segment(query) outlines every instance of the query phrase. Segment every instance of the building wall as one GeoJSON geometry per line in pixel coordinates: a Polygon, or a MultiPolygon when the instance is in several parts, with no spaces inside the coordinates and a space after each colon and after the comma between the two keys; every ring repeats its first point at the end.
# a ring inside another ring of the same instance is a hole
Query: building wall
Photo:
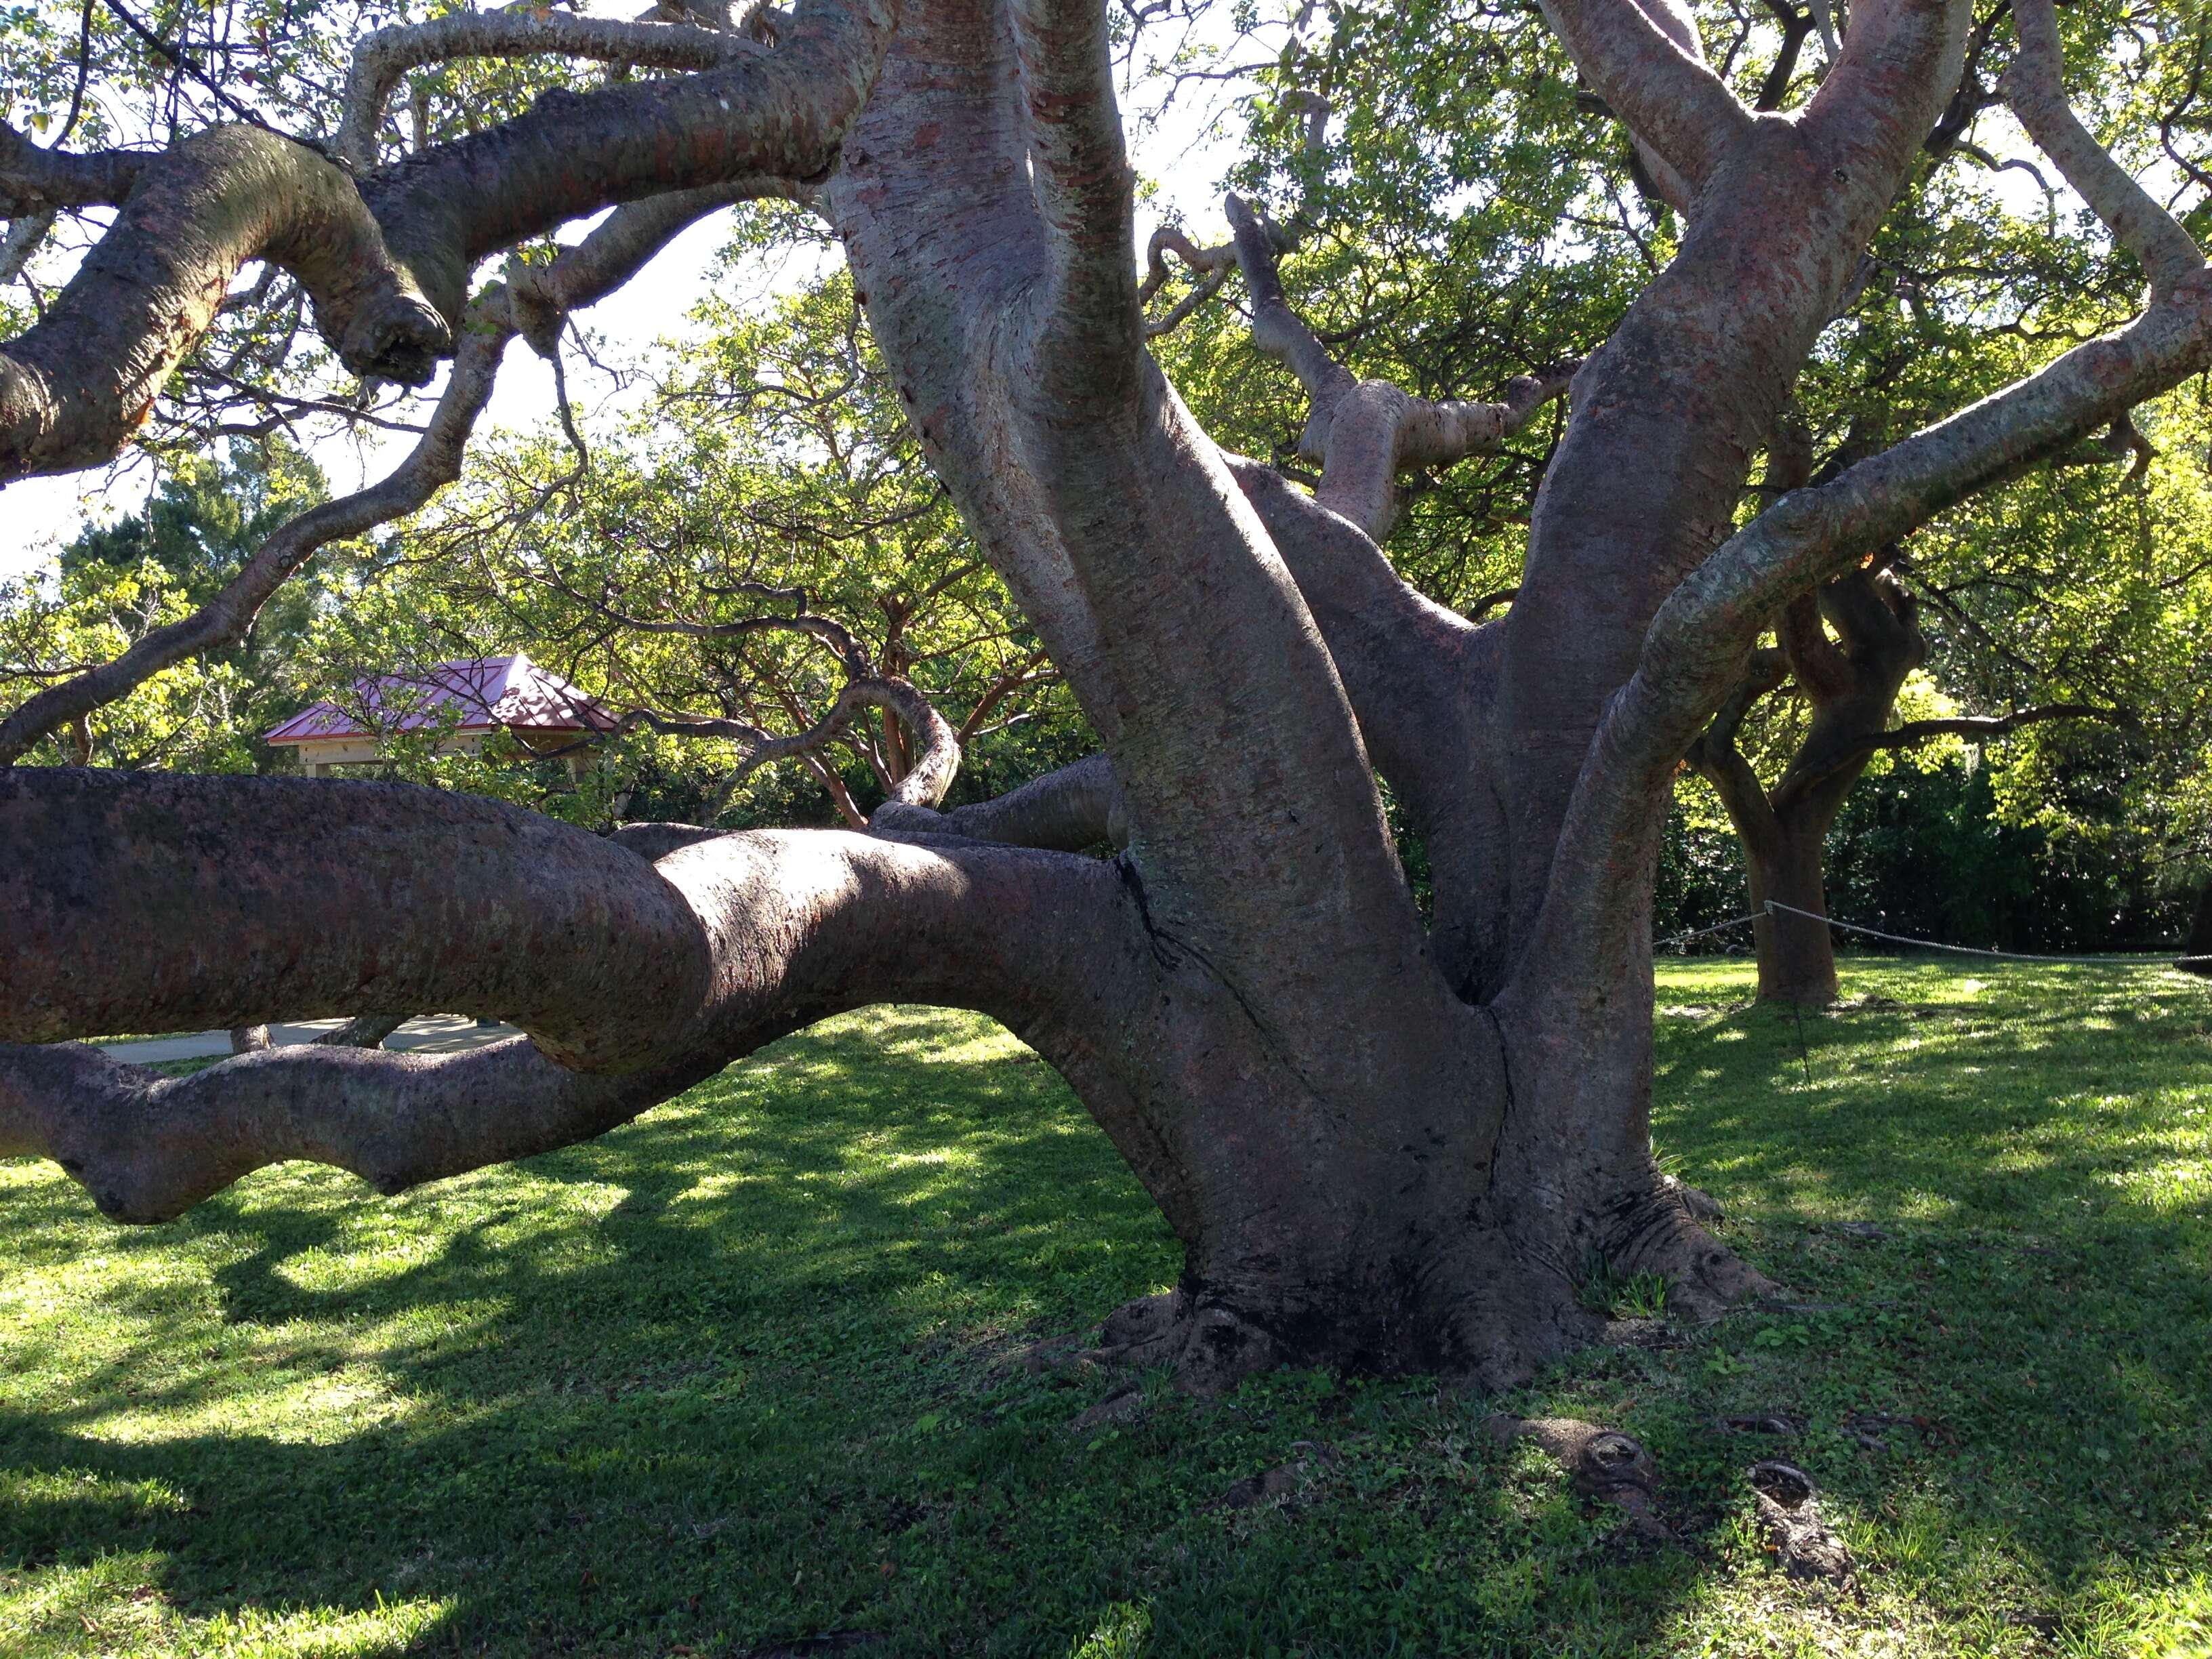
{"type": "MultiPolygon", "coordinates": [[[[376,741],[364,736],[306,739],[283,746],[293,748],[301,771],[310,776],[338,775],[337,769],[374,764],[380,758],[376,741]]],[[[590,762],[590,750],[575,746],[589,734],[580,731],[514,731],[512,734],[526,747],[540,754],[566,749],[573,751],[562,757],[572,774],[580,775],[590,762]]],[[[480,731],[455,733],[439,744],[439,754],[476,754],[481,751],[487,733],[480,731]]]]}

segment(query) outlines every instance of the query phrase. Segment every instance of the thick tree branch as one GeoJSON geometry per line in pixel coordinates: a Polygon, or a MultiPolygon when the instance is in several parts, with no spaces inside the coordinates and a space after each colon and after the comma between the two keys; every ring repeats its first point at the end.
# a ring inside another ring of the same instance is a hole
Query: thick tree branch
{"type": "MultiPolygon", "coordinates": [[[[1635,671],[1607,704],[1575,779],[1524,960],[1546,993],[1566,985],[1557,963],[1594,957],[1626,965],[1646,947],[1618,897],[1636,891],[1650,848],[1650,816],[1674,763],[1739,672],[1760,629],[1790,595],[1827,580],[1875,549],[1895,543],[1942,508],[2053,456],[2212,363],[2212,275],[2201,264],[2154,289],[2148,309],[2128,328],[2073,349],[2034,375],[1818,485],[1790,493],[1715,550],[1666,598],[1646,630],[1635,671]]],[[[1935,7],[1899,1],[1856,16],[1843,65],[1826,82],[1806,125],[1836,145],[1864,143],[1856,127],[1839,134],[1838,124],[1896,87],[1900,75],[1925,88],[1928,64],[1955,65],[1963,50],[1935,7]]]]}
{"type": "Polygon", "coordinates": [[[665,70],[707,70],[743,56],[762,56],[765,48],[743,35],[682,24],[607,20],[554,11],[512,8],[489,13],[459,12],[423,22],[385,27],[365,36],[356,46],[342,98],[342,114],[333,146],[340,160],[358,174],[372,171],[377,161],[377,132],[392,92],[409,70],[459,58],[559,55],[665,70]]]}
{"type": "Polygon", "coordinates": [[[1462,686],[1477,631],[1472,623],[1431,601],[1403,580],[1370,537],[1288,483],[1274,470],[1248,458],[1228,456],[1229,467],[1280,554],[1327,644],[1373,761],[1401,789],[1417,794],[1465,777],[1468,742],[1462,686]]]}
{"type": "MultiPolygon", "coordinates": [[[[1799,115],[1800,125],[1813,141],[1844,149],[1888,149],[1896,140],[1919,152],[1943,111],[1971,108],[1959,102],[1973,33],[1969,0],[1863,0],[1850,10],[1850,30],[1818,91],[1799,115]],[[1924,120],[1919,118],[1925,98],[1934,102],[1924,120]]],[[[1839,182],[1850,191],[1861,185],[1856,169],[1846,165],[1839,182]]]]}
{"type": "Polygon", "coordinates": [[[510,321],[539,356],[555,357],[561,329],[568,314],[595,303],[627,282],[681,233],[711,213],[743,201],[769,198],[802,199],[810,188],[803,182],[772,174],[749,174],[720,183],[648,198],[620,206],[575,246],[563,249],[550,265],[531,265],[510,259],[505,275],[510,321]]]}
{"type": "Polygon", "coordinates": [[[1655,178],[1672,204],[1685,213],[1723,154],[1750,129],[1753,117],[1705,63],[1693,21],[1676,0],[1541,0],[1544,15],[1582,70],[1639,143],[1651,152],[1655,178]]]}
{"type": "Polygon", "coordinates": [[[1814,589],[1793,598],[1784,608],[1777,624],[1778,639],[1790,673],[1814,696],[1841,696],[1848,689],[1850,678],[1850,665],[1823,624],[1818,591],[1814,589]]]}
{"type": "Polygon", "coordinates": [[[289,521],[258,546],[237,574],[214,598],[185,619],[149,630],[118,657],[33,696],[0,720],[0,767],[10,766],[46,734],[121,698],[168,666],[243,638],[264,604],[283,582],[329,543],[355,537],[418,508],[459,472],[465,441],[490,395],[510,330],[481,315],[466,329],[444,393],[421,441],[395,471],[368,489],[315,507],[289,521]]]}
{"type": "MultiPolygon", "coordinates": [[[[1688,743],[1740,672],[1751,640],[1736,642],[1688,715],[1634,769],[1638,808],[1607,826],[1610,850],[1567,847],[1558,839],[1592,765],[1603,765],[1591,743],[1642,656],[1654,616],[1729,532],[1752,458],[1774,432],[1793,385],[1918,158],[1922,142],[1953,89],[1968,19],[1964,0],[1865,0],[1850,19],[1854,41],[1893,11],[1914,19],[1863,106],[1816,122],[1806,112],[1753,118],[1743,142],[1727,151],[1686,222],[1678,247],[1577,378],[1574,413],[1554,452],[1534,509],[1519,596],[1507,619],[1498,715],[1516,738],[1508,955],[1534,967],[1531,942],[1556,880],[1572,860],[1620,897],[1583,909],[1577,924],[1608,930],[1589,948],[1553,939],[1544,948],[1554,967],[1601,960],[1636,978],[1649,935],[1632,910],[1656,852],[1655,811],[1688,743]]],[[[1787,589],[1766,596],[1757,623],[1768,626],[1787,589]]]]}
{"type": "Polygon", "coordinates": [[[2133,407],[2212,364],[2212,274],[2201,270],[2160,296],[2130,327],[2074,349],[2038,374],[1816,486],[1792,493],[1722,544],[1663,604],[1649,628],[1638,668],[1608,704],[1573,793],[1528,961],[1567,961],[1581,948],[1627,949],[1613,896],[1634,885],[1635,873],[1606,848],[1642,848],[1646,809],[1708,713],[1727,692],[1765,622],[1785,599],[1856,562],[1866,550],[1897,541],[1942,508],[2051,457],[2133,407]]]}
{"type": "MultiPolygon", "coordinates": [[[[316,864],[326,878],[347,880],[337,860],[373,850],[390,888],[372,911],[295,908],[277,945],[308,964],[285,1012],[307,1012],[320,967],[338,952],[380,953],[401,971],[442,949],[455,977],[497,981],[534,941],[531,976],[571,981],[605,1027],[636,1030],[640,1008],[676,1016],[653,1035],[642,1067],[616,1076],[565,1070],[528,1040],[434,1058],[301,1045],[246,1057],[179,1080],[114,1062],[90,1048],[0,1043],[0,1154],[54,1158],[118,1220],[161,1221],[265,1164],[301,1158],[352,1170],[385,1193],[586,1139],[627,1121],[774,1038],[831,1014],[881,1000],[945,1002],[988,1012],[1055,1055],[1077,1041],[1069,1015],[1102,998],[1139,1006],[1150,960],[1133,909],[1113,869],[1087,860],[945,841],[926,848],[830,830],[708,836],[652,863],[582,832],[468,798],[367,784],[276,788],[354,805],[380,818],[400,794],[422,801],[416,838],[371,849],[353,840],[320,849],[287,839],[291,823],[261,828],[271,780],[162,780],[203,828],[222,820],[241,855],[316,864]],[[465,866],[484,854],[460,827],[490,817],[554,860],[482,890],[507,913],[504,946],[460,962],[446,927],[458,919],[414,885],[447,859],[465,866]],[[646,906],[608,912],[599,927],[565,938],[542,930],[595,884],[646,906]],[[653,945],[666,913],[706,971],[679,985],[653,945]]],[[[209,927],[191,971],[209,981],[257,973],[258,934],[230,938],[209,927]]],[[[76,972],[118,983],[145,963],[100,962],[88,943],[70,946],[76,972]]],[[[166,907],[202,885],[181,867],[182,884],[134,890],[166,907]]],[[[116,890],[85,896],[96,914],[137,917],[116,890]]],[[[439,1006],[481,1006],[474,989],[439,1006]]]]}
{"type": "Polygon", "coordinates": [[[162,384],[211,323],[233,276],[246,261],[264,258],[294,276],[313,300],[319,329],[354,372],[418,386],[453,344],[448,325],[398,258],[344,172],[302,147],[255,128],[231,125],[191,135],[145,165],[118,217],[42,319],[0,352],[0,480],[75,470],[111,459],[144,420],[162,384]]]}
{"type": "MultiPolygon", "coordinates": [[[[1284,364],[1297,377],[1317,410],[1354,388],[1358,383],[1334,357],[1286,301],[1277,266],[1279,246],[1276,234],[1238,197],[1232,193],[1224,199],[1224,213],[1232,228],[1234,255],[1243,272],[1249,298],[1255,344],[1263,354],[1284,364]]],[[[1316,447],[1308,459],[1323,459],[1320,447],[1316,447]]]]}
{"type": "Polygon", "coordinates": [[[2133,179],[2085,129],[2072,111],[2063,85],[2063,62],[2053,0],[2014,0],[2013,11],[2019,48],[2001,86],[2005,96],[2030,136],[2125,248],[2142,263],[2155,292],[2166,292],[2204,268],[2203,256],[2185,229],[2133,179]]]}
{"type": "Polygon", "coordinates": [[[141,153],[116,150],[76,154],[38,146],[6,123],[0,123],[0,218],[46,209],[123,205],[143,169],[153,158],[141,153]]]}
{"type": "Polygon", "coordinates": [[[48,207],[20,213],[9,222],[5,236],[0,236],[0,286],[13,283],[25,270],[56,222],[57,210],[48,207]]]}
{"type": "Polygon", "coordinates": [[[0,960],[0,1038],[39,1043],[131,1029],[223,1028],[392,1007],[438,1008],[511,1019],[562,1062],[586,1070],[623,1071],[647,1062],[708,992],[710,945],[686,899],[628,854],[564,826],[489,800],[396,785],[16,768],[0,775],[1,907],[10,916],[10,948],[0,960]]]}
{"type": "Polygon", "coordinates": [[[853,264],[856,289],[927,455],[1105,741],[1114,740],[1120,695],[1099,637],[1097,621],[1028,470],[1008,465],[1010,437],[984,407],[1026,377],[1023,333],[1049,266],[1029,172],[1027,120],[1003,10],[981,0],[908,0],[881,89],[863,114],[824,198],[853,264]]]}
{"type": "Polygon", "coordinates": [[[1814,0],[1808,12],[1798,12],[1794,5],[1769,1],[1768,7],[1783,31],[1773,60],[1754,100],[1753,108],[1761,113],[1778,110],[1796,76],[1803,42],[1818,23],[1829,61],[1832,63],[1838,52],[1826,0],[1814,0]]]}
{"type": "Polygon", "coordinates": [[[1127,844],[1131,829],[1127,802],[1108,756],[1095,755],[1033,780],[1003,796],[945,812],[925,810],[931,803],[885,805],[871,820],[871,827],[896,834],[949,835],[977,841],[1078,853],[1103,843],[1120,848],[1127,844]]]}
{"type": "Polygon", "coordinates": [[[1761,852],[1778,845],[1778,825],[1765,789],[1736,741],[1743,721],[1758,701],[1781,687],[1790,676],[1790,660],[1778,648],[1754,652],[1746,672],[1688,750],[1686,762],[1713,787],[1739,836],[1761,852]]]}
{"type": "Polygon", "coordinates": [[[1068,410],[1109,407],[1133,393],[1144,330],[1143,310],[1127,255],[1133,240],[1134,173],[1128,163],[1113,86],[1110,44],[1103,0],[1009,0],[1037,206],[1050,251],[1051,275],[1033,325],[1036,368],[1045,395],[1068,410]]]}
{"type": "Polygon", "coordinates": [[[2033,376],[1847,470],[1826,484],[1793,493],[1723,544],[1678,590],[1655,620],[1645,663],[1674,681],[1673,663],[1705,667],[1739,651],[1752,605],[1855,561],[1862,549],[1895,542],[1946,507],[2043,461],[2212,362],[2212,278],[2201,268],[2126,329],[2075,348],[2033,376]]]}
{"type": "Polygon", "coordinates": [[[123,212],[44,320],[0,353],[0,479],[80,468],[112,457],[143,418],[167,375],[202,336],[240,266],[264,258],[295,273],[316,301],[319,326],[355,371],[418,385],[451,348],[471,270],[483,256],[606,206],[763,175],[800,182],[824,174],[875,76],[890,33],[890,0],[811,0],[781,49],[690,77],[546,95],[524,117],[422,153],[359,182],[305,148],[254,128],[219,128],[193,135],[143,165],[123,212]]]}
{"type": "Polygon", "coordinates": [[[418,153],[362,179],[361,192],[399,252],[440,307],[457,306],[465,274],[477,259],[610,205],[766,174],[798,182],[819,179],[835,165],[842,136],[872,88],[892,28],[892,0],[806,0],[786,41],[769,55],[743,58],[698,75],[608,86],[583,94],[550,90],[521,118],[418,153]]]}
{"type": "Polygon", "coordinates": [[[459,473],[466,441],[490,395],[506,343],[516,330],[589,306],[622,285],[686,224],[725,203],[726,186],[641,203],[619,210],[575,247],[563,250],[549,266],[523,269],[505,289],[493,284],[471,308],[445,391],[416,449],[390,475],[368,489],[310,509],[284,525],[259,546],[223,589],[192,616],[148,632],[118,658],[38,694],[0,720],[0,767],[12,765],[41,736],[120,698],[163,668],[242,638],[270,594],[321,548],[416,510],[459,473]]]}
{"type": "Polygon", "coordinates": [[[1433,1021],[1448,1016],[1343,690],[1308,608],[1219,455],[1143,351],[1120,142],[1101,130],[1110,99],[1099,10],[1069,0],[1015,15],[1018,71],[1009,86],[1004,29],[994,9],[970,0],[930,0],[910,7],[884,83],[900,112],[863,119],[835,189],[836,216],[876,334],[931,459],[1092,720],[1129,799],[1138,833],[1128,856],[1156,929],[1209,966],[1259,1027],[1316,1077],[1358,1062],[1352,1054],[1312,1052],[1297,1008],[1318,981],[1392,988],[1377,1022],[1433,1021]],[[1077,234],[1079,203],[1099,216],[1077,234]]]}

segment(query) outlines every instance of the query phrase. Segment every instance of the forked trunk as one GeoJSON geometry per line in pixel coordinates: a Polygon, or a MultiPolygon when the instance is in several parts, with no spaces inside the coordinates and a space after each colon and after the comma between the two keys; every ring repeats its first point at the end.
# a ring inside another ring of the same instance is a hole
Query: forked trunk
{"type": "Polygon", "coordinates": [[[1888,729],[1900,690],[1928,652],[1913,601],[1889,574],[1889,556],[1852,568],[1788,606],[1778,620],[1778,647],[1754,653],[1749,668],[1687,755],[1720,796],[1743,850],[1756,940],[1759,1000],[1823,1007],[1836,1000],[1839,988],[1825,900],[1824,858],[1827,834],[1878,748],[1908,735],[1888,729]],[[1804,738],[1772,791],[1766,789],[1737,746],[1737,732],[1752,707],[1789,681],[1811,707],[1804,738]]]}
{"type": "MultiPolygon", "coordinates": [[[[1746,111],[1702,63],[1690,20],[1666,1],[1547,0],[1546,12],[1684,216],[1674,257],[1572,381],[1572,412],[1535,502],[1520,596],[1505,618],[1476,627],[1408,589],[1377,550],[1399,449],[1367,447],[1369,463],[1372,518],[1346,518],[1209,441],[1148,356],[1109,24],[1096,0],[908,0],[866,108],[848,128],[837,98],[762,157],[643,127],[591,208],[703,180],[651,171],[680,152],[721,179],[748,156],[793,181],[820,185],[875,337],[926,453],[1098,733],[1106,756],[977,814],[937,814],[950,771],[913,773],[864,835],[644,829],[613,844],[487,800],[369,784],[8,771],[0,790],[1,912],[15,931],[0,981],[0,1151],[56,1158],[119,1219],[164,1219],[265,1163],[308,1157],[356,1171],[386,1192],[598,1135],[810,1021],[885,1000],[952,1003],[997,1017],[1059,1068],[1186,1245],[1180,1285],[1108,1320],[1109,1342],[1207,1391],[1278,1363],[1514,1381],[1598,1327],[1579,1292],[1592,1269],[1662,1274],[1685,1310],[1705,1313],[1766,1285],[1698,1226],[1651,1154],[1650,888],[1672,776],[1782,609],[1942,508],[2185,378],[2212,356],[2212,298],[2196,255],[2143,242],[2135,205],[2114,219],[2158,288],[2143,322],[1820,486],[1791,491],[1734,533],[1748,470],[1962,72],[1965,0],[1865,0],[1812,101],[1788,118],[1746,111]],[[428,1007],[510,1018],[527,1038],[434,1059],[295,1046],[165,1079],[59,1039],[106,1031],[364,1012],[428,1007]],[[1425,927],[1406,889],[1375,782],[1387,778],[1431,856],[1437,909],[1425,927]]],[[[1778,788],[1753,896],[1820,913],[1820,843],[1906,667],[1826,659],[1903,618],[1863,573],[1824,593],[1840,640],[1798,629],[1798,671],[1825,678],[1815,755],[1778,788]]],[[[836,60],[853,97],[867,85],[889,15],[802,4],[788,64],[836,60]]],[[[1784,915],[1765,924],[1774,991],[1803,1000],[1835,994],[1825,927],[1784,915]]],[[[776,59],[726,84],[784,133],[776,59]]],[[[536,123],[662,98],[642,87],[539,105],[536,123]]],[[[2057,86],[2048,0],[2021,0],[2033,58],[2057,86]]],[[[99,408],[61,446],[112,450],[99,408]]],[[[2109,179],[2074,166],[2077,189],[2109,199],[2109,179]]],[[[396,175],[427,195],[435,155],[396,175]]],[[[1329,425],[1389,403],[1350,395],[1329,425]]]]}

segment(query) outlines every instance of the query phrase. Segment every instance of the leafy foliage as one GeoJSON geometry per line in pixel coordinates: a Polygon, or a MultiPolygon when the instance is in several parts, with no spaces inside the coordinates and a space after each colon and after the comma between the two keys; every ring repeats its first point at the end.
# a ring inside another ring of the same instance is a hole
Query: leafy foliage
{"type": "MultiPolygon", "coordinates": [[[[57,677],[116,656],[149,629],[180,619],[212,598],[273,530],[325,497],[325,478],[312,460],[281,440],[233,442],[222,457],[181,460],[168,470],[143,513],[88,530],[62,551],[58,568],[0,585],[0,708],[12,708],[57,677]]],[[[94,716],[84,733],[60,733],[42,745],[41,759],[137,769],[155,766],[212,772],[266,770],[275,759],[258,737],[311,698],[315,665],[307,642],[347,580],[343,554],[279,591],[237,647],[177,665],[94,716]]]]}

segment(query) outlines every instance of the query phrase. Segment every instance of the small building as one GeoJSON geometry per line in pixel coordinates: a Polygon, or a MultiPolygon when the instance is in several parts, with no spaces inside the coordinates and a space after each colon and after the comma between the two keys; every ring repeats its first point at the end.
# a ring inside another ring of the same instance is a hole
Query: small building
{"type": "Polygon", "coordinates": [[[477,754],[491,732],[504,729],[533,753],[563,751],[572,773],[580,773],[588,751],[580,745],[592,735],[616,731],[617,720],[593,700],[518,652],[510,655],[445,662],[423,673],[380,676],[356,682],[352,699],[363,715],[349,713],[328,700],[317,702],[270,730],[264,739],[272,746],[293,748],[305,774],[325,776],[332,767],[374,764],[379,760],[377,732],[440,730],[439,754],[477,754]]]}

